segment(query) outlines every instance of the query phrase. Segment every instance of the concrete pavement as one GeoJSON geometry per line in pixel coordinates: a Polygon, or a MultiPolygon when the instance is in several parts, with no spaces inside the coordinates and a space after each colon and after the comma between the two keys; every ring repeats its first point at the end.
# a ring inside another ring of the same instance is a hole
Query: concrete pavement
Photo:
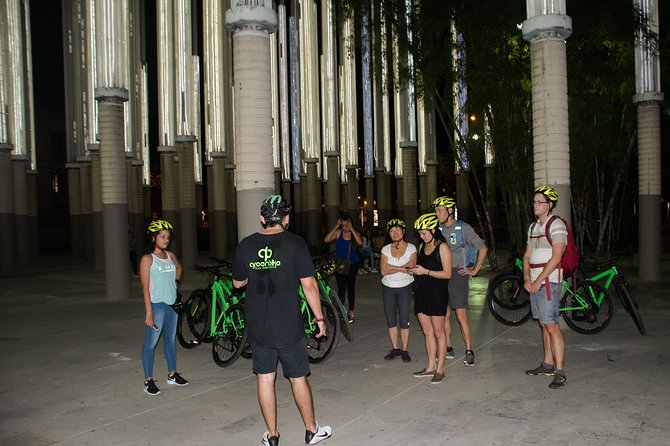
{"type": "MultiPolygon", "coordinates": [[[[664,445],[670,444],[670,388],[667,378],[670,361],[667,350],[670,321],[670,260],[666,255],[663,265],[664,281],[655,285],[636,281],[634,263],[623,264],[649,333],[641,337],[617,298],[613,323],[599,335],[583,336],[565,327],[567,386],[561,390],[549,390],[550,377],[526,377],[523,370],[536,366],[542,359],[540,331],[532,321],[516,328],[499,324],[483,305],[489,272],[472,281],[470,318],[476,355],[476,367],[463,367],[464,346],[459,332],[453,335],[456,359],[448,361],[445,381],[437,386],[411,375],[425,366],[423,337],[413,317],[410,345],[412,364],[382,359],[390,347],[384,319],[378,274],[359,275],[355,340],[350,344],[343,339],[329,362],[312,366],[311,381],[318,421],[333,426],[334,434],[324,445],[664,445]]],[[[1,386],[0,445],[258,445],[265,428],[256,399],[256,381],[249,361],[242,358],[230,368],[218,368],[212,360],[210,343],[189,351],[178,346],[178,369],[191,383],[185,387],[167,386],[165,361],[160,343],[155,354],[155,379],[162,393],[152,398],[142,391],[143,376],[140,355],[144,329],[139,279],[133,280],[132,295],[118,302],[105,301],[104,274],[85,263],[61,257],[45,257],[24,273],[0,279],[0,350],[3,367],[1,386]]],[[[279,423],[282,445],[303,445],[304,430],[286,379],[277,379],[279,423]]],[[[205,276],[189,271],[183,285],[185,291],[207,284],[205,276]]]]}

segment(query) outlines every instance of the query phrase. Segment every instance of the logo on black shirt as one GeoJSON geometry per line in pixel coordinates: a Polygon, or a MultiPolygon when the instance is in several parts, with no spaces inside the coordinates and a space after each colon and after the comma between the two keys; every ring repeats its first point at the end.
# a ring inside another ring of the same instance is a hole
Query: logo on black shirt
{"type": "Polygon", "coordinates": [[[272,258],[273,252],[268,246],[260,249],[257,254],[261,261],[251,262],[249,263],[249,267],[254,270],[275,269],[281,266],[281,261],[272,258]]]}

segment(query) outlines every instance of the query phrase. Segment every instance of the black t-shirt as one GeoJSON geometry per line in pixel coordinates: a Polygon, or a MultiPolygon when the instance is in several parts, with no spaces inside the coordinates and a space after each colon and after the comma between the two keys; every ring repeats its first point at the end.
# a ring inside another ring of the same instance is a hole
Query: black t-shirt
{"type": "Polygon", "coordinates": [[[304,337],[304,325],[300,310],[300,299],[298,295],[299,279],[316,275],[305,240],[292,233],[284,231],[276,234],[266,235],[258,233],[252,234],[241,241],[236,250],[232,273],[234,279],[238,281],[248,280],[245,307],[245,313],[250,343],[272,348],[280,348],[294,345],[304,337]]]}

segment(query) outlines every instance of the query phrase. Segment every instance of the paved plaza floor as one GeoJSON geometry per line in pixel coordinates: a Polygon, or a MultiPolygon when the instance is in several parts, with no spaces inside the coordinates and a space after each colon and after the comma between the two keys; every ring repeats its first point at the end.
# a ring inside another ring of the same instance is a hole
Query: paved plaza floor
{"type": "MultiPolygon", "coordinates": [[[[324,445],[650,445],[670,445],[670,387],[668,383],[670,331],[670,259],[664,255],[662,282],[653,284],[637,281],[634,260],[623,262],[649,333],[641,337],[617,298],[613,323],[601,333],[587,337],[565,327],[567,386],[560,391],[547,388],[551,378],[526,376],[523,370],[537,366],[542,358],[540,331],[533,321],[516,328],[497,323],[485,307],[484,298],[490,272],[472,280],[470,317],[477,366],[463,367],[464,346],[458,331],[453,334],[456,358],[448,361],[445,381],[431,386],[429,378],[415,379],[411,373],[425,366],[423,338],[416,319],[412,318],[410,345],[411,363],[383,360],[389,348],[378,274],[359,275],[354,342],[341,339],[334,356],[326,363],[312,366],[311,383],[319,422],[333,426],[334,434],[324,445]]],[[[145,329],[139,279],[133,279],[132,294],[112,303],[105,299],[104,274],[85,263],[55,256],[40,259],[38,265],[11,277],[0,278],[0,356],[2,363],[0,426],[0,446],[70,445],[259,445],[265,426],[256,400],[256,381],[250,361],[242,358],[230,368],[219,368],[213,363],[210,343],[188,351],[178,346],[178,369],[191,383],[184,388],[165,384],[167,370],[160,343],[155,354],[155,378],[162,393],[154,398],[144,393],[140,350],[145,329]]],[[[304,430],[286,379],[277,378],[278,410],[282,445],[303,445],[304,430]]],[[[207,284],[205,276],[189,271],[183,285],[185,291],[207,284]]]]}

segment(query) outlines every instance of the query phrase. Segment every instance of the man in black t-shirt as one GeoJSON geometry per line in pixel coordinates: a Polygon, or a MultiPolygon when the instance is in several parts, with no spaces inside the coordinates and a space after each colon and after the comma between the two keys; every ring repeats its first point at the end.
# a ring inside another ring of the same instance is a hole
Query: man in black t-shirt
{"type": "Polygon", "coordinates": [[[307,377],[310,373],[298,288],[300,283],[320,331],[317,337],[327,335],[321,307],[318,286],[314,277],[315,272],[307,246],[303,239],[287,231],[290,209],[289,202],[279,195],[271,195],[261,205],[260,221],[264,229],[243,239],[237,247],[233,267],[233,284],[235,288],[247,287],[245,305],[246,328],[252,348],[253,372],[257,375],[259,404],[268,429],[262,437],[262,444],[272,446],[279,445],[275,386],[277,363],[281,362],[284,375],[290,380],[294,398],[306,428],[305,444],[315,444],[331,436],[333,430],[328,426],[317,426],[315,419],[311,389],[307,377]]]}

